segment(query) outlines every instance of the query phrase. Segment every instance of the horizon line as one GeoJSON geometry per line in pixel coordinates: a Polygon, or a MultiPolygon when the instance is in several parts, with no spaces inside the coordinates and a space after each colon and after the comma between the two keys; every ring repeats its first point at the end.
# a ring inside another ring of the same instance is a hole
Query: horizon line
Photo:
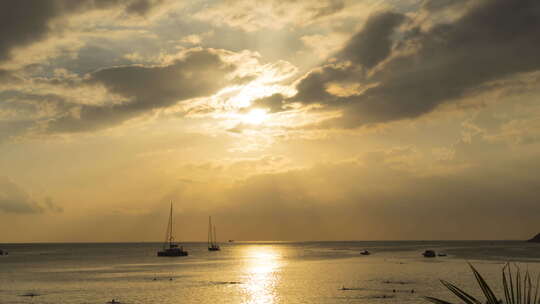
{"type": "MultiPolygon", "coordinates": [[[[527,239],[408,239],[406,240],[235,240],[232,242],[225,241],[217,242],[221,244],[248,243],[318,243],[316,242],[325,243],[350,242],[476,242],[480,241],[489,242],[517,241],[527,242],[527,239]]],[[[34,242],[0,242],[0,244],[146,244],[144,243],[153,244],[159,244],[164,242],[162,241],[86,241],[38,241],[34,242]]],[[[182,241],[176,243],[207,243],[207,241],[197,241],[192,240],[188,241],[182,241]]]]}

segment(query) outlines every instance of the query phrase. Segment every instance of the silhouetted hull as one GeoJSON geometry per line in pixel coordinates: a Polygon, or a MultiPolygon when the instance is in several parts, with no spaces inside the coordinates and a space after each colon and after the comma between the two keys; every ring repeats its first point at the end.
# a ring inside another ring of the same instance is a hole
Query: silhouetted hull
{"type": "Polygon", "coordinates": [[[165,250],[163,251],[158,251],[157,256],[160,257],[173,257],[188,256],[188,252],[187,251],[179,250],[165,250]]]}
{"type": "Polygon", "coordinates": [[[208,251],[220,251],[220,247],[216,246],[214,247],[208,247],[208,251]]]}
{"type": "Polygon", "coordinates": [[[429,258],[436,257],[436,253],[434,251],[430,250],[426,250],[422,255],[427,258],[429,258]]]}

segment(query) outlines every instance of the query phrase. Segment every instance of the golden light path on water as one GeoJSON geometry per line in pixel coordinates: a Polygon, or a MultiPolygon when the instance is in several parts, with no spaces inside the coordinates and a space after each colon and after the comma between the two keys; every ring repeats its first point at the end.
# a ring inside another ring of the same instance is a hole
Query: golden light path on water
{"type": "Polygon", "coordinates": [[[280,278],[280,271],[283,264],[281,255],[277,249],[272,246],[251,246],[245,249],[245,255],[247,258],[244,273],[246,283],[242,285],[243,290],[246,294],[246,300],[242,303],[249,304],[269,304],[278,302],[278,296],[276,291],[280,278]]]}

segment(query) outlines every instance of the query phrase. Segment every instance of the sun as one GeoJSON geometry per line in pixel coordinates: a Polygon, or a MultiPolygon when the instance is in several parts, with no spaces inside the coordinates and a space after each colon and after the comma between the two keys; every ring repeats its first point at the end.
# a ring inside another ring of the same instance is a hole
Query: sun
{"type": "Polygon", "coordinates": [[[268,116],[267,110],[263,109],[252,109],[247,113],[242,115],[241,119],[243,123],[249,124],[258,125],[262,123],[267,120],[269,115],[268,116]]]}

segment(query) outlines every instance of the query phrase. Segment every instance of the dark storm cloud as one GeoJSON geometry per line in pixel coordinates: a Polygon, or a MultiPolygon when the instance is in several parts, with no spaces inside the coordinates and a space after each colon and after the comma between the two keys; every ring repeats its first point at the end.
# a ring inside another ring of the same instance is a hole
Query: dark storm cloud
{"type": "Polygon", "coordinates": [[[92,10],[101,9],[105,9],[113,7],[125,7],[126,13],[134,13],[142,16],[152,9],[154,5],[159,5],[162,1],[142,0],[79,0],[75,1],[67,0],[27,0],[25,1],[0,1],[0,62],[9,59],[12,51],[16,48],[26,46],[45,39],[52,30],[51,26],[51,22],[57,19],[70,14],[81,13],[92,10]]]}
{"type": "Polygon", "coordinates": [[[317,68],[309,72],[296,86],[297,92],[295,96],[289,98],[279,93],[253,101],[250,108],[265,108],[272,112],[280,112],[286,109],[290,103],[299,102],[305,105],[314,103],[331,104],[335,106],[340,105],[339,101],[336,101],[336,96],[329,93],[326,88],[326,84],[337,82],[347,82],[356,81],[360,78],[364,78],[364,70],[356,66],[348,65],[335,65],[332,64],[317,68]]]}
{"type": "Polygon", "coordinates": [[[283,99],[284,99],[283,95],[277,93],[270,96],[258,99],[252,102],[250,108],[263,108],[268,109],[268,111],[273,113],[276,112],[280,112],[284,110],[283,107],[284,106],[283,99]]]}
{"type": "MultiPolygon", "coordinates": [[[[357,68],[348,74],[361,85],[377,83],[377,86],[368,87],[359,93],[344,97],[335,96],[323,90],[328,84],[346,78],[343,74],[343,69],[326,68],[307,75],[297,86],[298,94],[293,100],[308,103],[316,102],[330,106],[337,106],[343,108],[343,117],[330,123],[344,127],[354,127],[362,125],[417,117],[430,112],[443,103],[458,99],[487,82],[520,73],[535,71],[540,68],[540,35],[540,2],[533,0],[515,1],[493,0],[479,2],[461,17],[451,23],[437,24],[427,29],[415,28],[401,34],[392,47],[389,40],[405,17],[390,13],[376,15],[370,18],[360,33],[354,36],[338,55],[338,59],[351,61],[357,68]],[[357,72],[366,69],[370,74],[357,72]],[[387,57],[393,47],[394,54],[387,57]],[[378,63],[378,67],[369,70],[378,63]]],[[[440,4],[435,9],[445,9],[440,4]]]]}
{"type": "Polygon", "coordinates": [[[367,68],[371,68],[384,59],[390,54],[391,48],[393,43],[390,36],[394,33],[396,27],[402,23],[405,19],[403,15],[391,12],[385,12],[374,16],[370,17],[364,26],[363,30],[354,35],[348,42],[347,45],[338,56],[357,64],[359,64],[367,68]]]}
{"type": "Polygon", "coordinates": [[[298,92],[294,97],[290,98],[290,101],[299,101],[305,104],[316,103],[330,104],[336,100],[336,96],[329,93],[326,88],[327,84],[334,82],[346,82],[357,81],[361,79],[365,80],[364,71],[362,67],[350,65],[345,66],[333,65],[327,65],[312,71],[303,78],[296,86],[298,92]]]}
{"type": "Polygon", "coordinates": [[[403,15],[390,12],[384,12],[370,16],[363,28],[348,41],[347,45],[335,56],[342,61],[349,62],[352,64],[341,65],[333,64],[321,67],[312,71],[301,80],[297,86],[298,94],[292,99],[306,103],[330,103],[335,101],[335,96],[326,91],[327,84],[334,82],[366,82],[366,71],[376,65],[389,56],[393,44],[391,37],[395,30],[405,19],[403,15]]]}
{"type": "MultiPolygon", "coordinates": [[[[309,73],[297,84],[296,88],[298,92],[294,97],[282,101],[289,102],[293,102],[298,101],[304,104],[319,103],[339,106],[343,104],[343,101],[338,99],[327,91],[327,85],[336,82],[343,83],[360,82],[369,81],[366,77],[366,73],[368,69],[374,66],[389,56],[392,46],[391,36],[395,31],[396,27],[400,25],[406,19],[403,15],[390,12],[384,12],[372,16],[368,19],[363,29],[352,37],[347,44],[336,56],[342,61],[350,62],[347,64],[331,64],[317,68],[309,73]]],[[[277,103],[278,94],[271,98],[273,105],[277,103]]]]}
{"type": "Polygon", "coordinates": [[[74,116],[70,113],[49,122],[49,132],[71,132],[88,131],[107,127],[117,124],[151,110],[171,106],[179,101],[212,94],[226,85],[226,75],[234,70],[234,66],[224,62],[216,52],[208,50],[195,50],[187,53],[184,57],[164,66],[144,66],[138,65],[113,67],[100,70],[91,74],[85,82],[89,85],[100,85],[105,87],[109,93],[117,95],[129,100],[123,103],[108,105],[81,105],[74,116]]]}

